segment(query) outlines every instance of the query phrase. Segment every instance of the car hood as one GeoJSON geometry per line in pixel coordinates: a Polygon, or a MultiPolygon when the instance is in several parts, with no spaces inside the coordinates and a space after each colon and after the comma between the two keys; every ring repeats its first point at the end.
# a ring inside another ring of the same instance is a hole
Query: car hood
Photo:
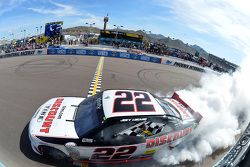
{"type": "Polygon", "coordinates": [[[37,136],[51,137],[62,138],[78,138],[77,134],[76,133],[74,123],[74,119],[78,106],[84,99],[85,98],[75,97],[58,97],[49,100],[40,107],[36,112],[30,121],[29,130],[30,135],[37,136]]]}

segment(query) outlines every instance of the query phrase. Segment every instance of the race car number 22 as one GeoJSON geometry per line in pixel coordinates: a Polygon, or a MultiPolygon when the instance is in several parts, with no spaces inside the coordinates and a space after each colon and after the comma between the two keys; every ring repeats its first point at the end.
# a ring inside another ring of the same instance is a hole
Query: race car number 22
{"type": "Polygon", "coordinates": [[[133,93],[129,91],[119,91],[115,92],[115,97],[113,110],[114,114],[116,112],[153,112],[155,111],[154,106],[148,94],[144,92],[133,92],[133,93]]]}
{"type": "Polygon", "coordinates": [[[97,148],[95,149],[93,155],[91,157],[92,160],[101,160],[99,159],[112,160],[129,159],[136,150],[138,148],[135,146],[123,146],[125,147],[120,147],[116,149],[116,148],[111,147],[97,148]]]}

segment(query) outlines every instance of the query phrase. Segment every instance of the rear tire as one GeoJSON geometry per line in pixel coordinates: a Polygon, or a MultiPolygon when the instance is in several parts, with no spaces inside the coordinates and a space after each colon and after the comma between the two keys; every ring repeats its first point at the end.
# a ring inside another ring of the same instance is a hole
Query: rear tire
{"type": "Polygon", "coordinates": [[[58,149],[46,146],[41,146],[39,147],[43,154],[44,155],[45,155],[57,160],[62,160],[67,158],[66,154],[59,150],[58,149]]]}

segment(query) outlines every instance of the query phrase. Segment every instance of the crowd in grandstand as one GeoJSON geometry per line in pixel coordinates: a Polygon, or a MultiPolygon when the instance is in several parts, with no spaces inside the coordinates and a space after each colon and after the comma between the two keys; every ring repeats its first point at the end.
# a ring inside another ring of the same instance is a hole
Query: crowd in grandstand
{"type": "Polygon", "coordinates": [[[19,51],[28,50],[37,49],[46,48],[47,45],[44,43],[38,43],[35,41],[30,41],[18,40],[13,42],[5,44],[4,44],[0,46],[0,50],[2,54],[5,53],[9,53],[19,51]]]}
{"type": "MultiPolygon", "coordinates": [[[[162,56],[169,56],[178,58],[196,63],[204,67],[206,66],[218,71],[222,71],[224,70],[217,65],[210,62],[202,57],[186,52],[176,48],[173,48],[169,47],[162,43],[144,42],[140,45],[138,45],[131,43],[121,43],[113,42],[112,45],[115,48],[124,47],[122,48],[127,48],[128,51],[132,51],[129,49],[131,49],[138,54],[148,54],[146,53],[162,56]]],[[[28,39],[24,40],[18,40],[14,42],[0,46],[0,54],[8,53],[12,52],[25,50],[38,49],[45,48],[51,44],[49,43],[44,43],[38,42],[35,40],[31,40],[28,39]]],[[[63,41],[59,43],[61,43],[71,45],[81,44],[83,46],[88,46],[88,44],[98,44],[98,40],[79,40],[78,42],[76,41],[63,41]]]]}

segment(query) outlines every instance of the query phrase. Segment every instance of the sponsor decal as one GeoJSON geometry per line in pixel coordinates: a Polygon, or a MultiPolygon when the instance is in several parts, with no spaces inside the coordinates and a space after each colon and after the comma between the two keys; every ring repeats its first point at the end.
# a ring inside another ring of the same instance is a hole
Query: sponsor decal
{"type": "Polygon", "coordinates": [[[83,138],[82,137],[82,142],[87,143],[93,143],[93,139],[83,138]]]}
{"type": "Polygon", "coordinates": [[[67,106],[63,106],[59,113],[58,118],[58,119],[62,119],[61,118],[66,107],[67,106]]]}
{"type": "Polygon", "coordinates": [[[188,127],[190,128],[186,128],[186,129],[175,132],[165,135],[163,135],[159,137],[151,138],[146,140],[146,148],[150,148],[159,146],[163,145],[167,143],[170,143],[179,139],[189,134],[193,130],[192,127],[188,127]]]}
{"type": "Polygon", "coordinates": [[[123,119],[119,121],[122,122],[126,122],[135,121],[133,122],[142,121],[146,121],[148,119],[146,118],[132,118],[134,119],[130,118],[132,119],[123,119]]]}
{"type": "Polygon", "coordinates": [[[190,114],[189,116],[188,111],[181,103],[176,102],[174,99],[170,99],[171,102],[181,111],[183,116],[185,119],[190,118],[190,114]]]}
{"type": "Polygon", "coordinates": [[[48,111],[50,107],[50,105],[47,106],[46,105],[40,114],[37,120],[37,122],[39,122],[43,121],[44,117],[48,111]]]}
{"type": "Polygon", "coordinates": [[[153,154],[159,149],[150,149],[144,152],[145,155],[153,154]]]}
{"type": "Polygon", "coordinates": [[[52,106],[49,112],[48,113],[48,114],[44,121],[40,130],[40,132],[47,133],[49,133],[49,131],[54,119],[55,119],[55,114],[56,116],[57,112],[61,105],[63,100],[65,99],[63,98],[58,98],[52,106]]]}

